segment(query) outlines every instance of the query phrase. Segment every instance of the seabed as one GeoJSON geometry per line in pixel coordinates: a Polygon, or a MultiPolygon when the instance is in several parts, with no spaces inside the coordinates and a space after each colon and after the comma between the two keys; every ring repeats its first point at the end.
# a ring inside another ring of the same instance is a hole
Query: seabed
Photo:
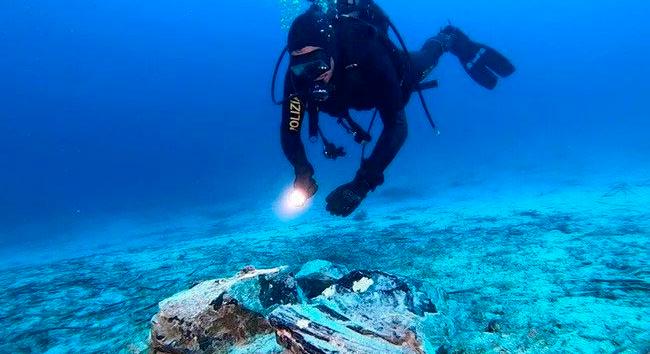
{"type": "Polygon", "coordinates": [[[203,280],[230,276],[249,264],[262,269],[283,265],[296,268],[310,260],[323,259],[355,269],[376,269],[424,280],[447,291],[456,333],[450,345],[453,350],[475,353],[648,353],[650,346],[650,180],[637,179],[624,182],[542,188],[530,193],[499,190],[457,190],[432,196],[401,198],[399,191],[387,189],[371,197],[362,209],[349,219],[334,219],[318,211],[294,222],[281,221],[269,208],[257,214],[246,209],[202,215],[188,226],[176,227],[175,221],[132,237],[132,241],[88,251],[83,257],[65,256],[39,263],[5,264],[0,273],[0,320],[0,353],[146,353],[151,317],[157,312],[158,302],[203,280]],[[489,334],[486,329],[493,319],[500,329],[489,334]]]}

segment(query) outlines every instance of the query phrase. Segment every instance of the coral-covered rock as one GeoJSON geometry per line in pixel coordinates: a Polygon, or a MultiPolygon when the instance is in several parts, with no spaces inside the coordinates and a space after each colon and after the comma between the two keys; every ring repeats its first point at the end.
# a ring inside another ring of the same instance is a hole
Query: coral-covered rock
{"type": "MultiPolygon", "coordinates": [[[[161,302],[159,313],[154,316],[150,338],[152,348],[155,353],[184,354],[199,354],[225,351],[233,346],[240,346],[252,342],[256,336],[269,334],[273,331],[265,316],[271,306],[282,303],[284,299],[274,303],[262,289],[269,286],[268,280],[262,281],[262,278],[282,278],[282,269],[258,270],[247,268],[232,278],[206,281],[161,302]]],[[[284,295],[291,293],[289,289],[291,282],[284,278],[286,286],[282,291],[284,295]]],[[[298,292],[293,286],[293,297],[298,292]]]]}
{"type": "Polygon", "coordinates": [[[277,330],[278,342],[293,353],[435,353],[434,347],[425,339],[420,330],[426,314],[436,313],[437,307],[445,305],[443,292],[429,289],[415,281],[378,271],[353,271],[340,279],[308,304],[279,307],[269,315],[270,324],[277,330]]]}
{"type": "Polygon", "coordinates": [[[315,295],[299,304],[300,295],[295,277],[279,268],[264,270],[246,268],[232,278],[203,282],[160,303],[160,312],[152,319],[151,342],[152,352],[159,354],[256,353],[281,353],[286,350],[291,353],[308,354],[335,353],[386,353],[433,353],[445,343],[450,330],[446,317],[438,312],[446,306],[443,292],[414,280],[379,271],[360,270],[344,273],[345,268],[323,261],[314,261],[304,266],[298,275],[306,289],[302,289],[304,293],[315,295]],[[429,338],[437,343],[434,347],[423,334],[423,328],[439,334],[429,338]]]}
{"type": "Polygon", "coordinates": [[[271,315],[270,320],[276,331],[278,342],[292,353],[306,354],[321,353],[383,353],[387,354],[422,353],[421,345],[413,332],[404,332],[404,341],[393,343],[341,314],[336,313],[330,309],[313,306],[296,306],[283,306],[275,310],[271,315]]]}
{"type": "MultiPolygon", "coordinates": [[[[416,280],[406,278],[375,270],[368,271],[362,270],[357,270],[350,273],[338,280],[334,289],[339,294],[335,299],[341,300],[345,298],[350,294],[354,294],[361,297],[362,302],[369,303],[379,306],[385,305],[407,311],[420,316],[426,313],[437,313],[436,303],[440,304],[444,303],[444,293],[438,289],[434,289],[426,284],[416,280]],[[378,298],[376,294],[382,294],[378,298]]],[[[353,302],[358,301],[353,298],[353,302]]]]}

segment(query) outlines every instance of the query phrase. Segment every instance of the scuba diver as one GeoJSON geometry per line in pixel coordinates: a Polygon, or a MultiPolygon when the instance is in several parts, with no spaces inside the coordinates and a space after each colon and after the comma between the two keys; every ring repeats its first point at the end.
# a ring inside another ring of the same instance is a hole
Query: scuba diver
{"type": "MultiPolygon", "coordinates": [[[[405,107],[414,91],[419,94],[431,124],[435,127],[424,102],[421,90],[435,86],[435,81],[423,83],[444,53],[449,52],[457,57],[470,77],[484,88],[493,89],[497,84],[498,78],[511,75],[515,69],[508,59],[490,47],[474,42],[459,29],[450,25],[425,42],[419,51],[409,52],[386,14],[371,0],[340,0],[326,8],[314,4],[304,13],[297,17],[290,27],[286,52],[290,54],[289,68],[285,76],[281,126],[281,143],[283,151],[295,172],[294,190],[303,194],[303,201],[312,198],[318,190],[313,167],[308,161],[300,134],[307,115],[311,139],[320,136],[325,146],[325,156],[332,159],[344,156],[346,151],[329,142],[318,126],[319,113],[324,112],[333,117],[362,145],[371,141],[370,134],[351,119],[350,110],[376,110],[383,124],[383,129],[370,156],[362,159],[361,165],[352,181],[337,188],[326,197],[327,209],[331,214],[345,217],[351,214],[368,195],[384,182],[384,172],[400,150],[407,136],[407,123],[405,107]],[[393,29],[402,47],[398,47],[389,37],[389,28],[393,29]]],[[[282,57],[276,67],[275,79],[282,57]]]]}

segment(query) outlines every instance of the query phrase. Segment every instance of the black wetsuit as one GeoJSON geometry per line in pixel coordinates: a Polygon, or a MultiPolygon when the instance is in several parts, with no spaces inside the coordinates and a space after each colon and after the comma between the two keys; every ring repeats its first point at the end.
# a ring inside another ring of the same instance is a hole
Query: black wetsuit
{"type": "MultiPolygon", "coordinates": [[[[357,19],[343,18],[337,23],[334,62],[334,72],[331,82],[335,88],[327,101],[317,104],[302,97],[294,97],[283,105],[281,129],[281,140],[284,153],[294,168],[297,175],[313,174],[313,168],[307,159],[301,137],[301,130],[306,112],[312,110],[326,113],[334,117],[341,117],[351,109],[360,110],[378,109],[383,125],[383,130],[372,153],[366,160],[357,174],[357,178],[364,178],[372,190],[383,183],[383,172],[395,157],[402,146],[407,136],[407,122],[404,109],[417,83],[423,80],[436,65],[443,52],[442,46],[435,40],[429,40],[420,51],[410,53],[411,60],[392,43],[384,32],[357,19]]],[[[284,98],[297,94],[287,73],[284,89],[284,98]]]]}

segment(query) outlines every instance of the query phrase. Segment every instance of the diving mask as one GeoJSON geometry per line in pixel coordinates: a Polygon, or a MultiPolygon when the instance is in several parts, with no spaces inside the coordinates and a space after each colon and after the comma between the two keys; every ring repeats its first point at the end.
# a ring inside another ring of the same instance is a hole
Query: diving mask
{"type": "Polygon", "coordinates": [[[318,80],[321,76],[332,69],[329,58],[324,50],[320,49],[309,53],[292,57],[292,63],[290,67],[292,80],[295,88],[299,93],[307,95],[316,101],[321,102],[326,101],[329,97],[331,86],[322,80],[318,80]]]}

